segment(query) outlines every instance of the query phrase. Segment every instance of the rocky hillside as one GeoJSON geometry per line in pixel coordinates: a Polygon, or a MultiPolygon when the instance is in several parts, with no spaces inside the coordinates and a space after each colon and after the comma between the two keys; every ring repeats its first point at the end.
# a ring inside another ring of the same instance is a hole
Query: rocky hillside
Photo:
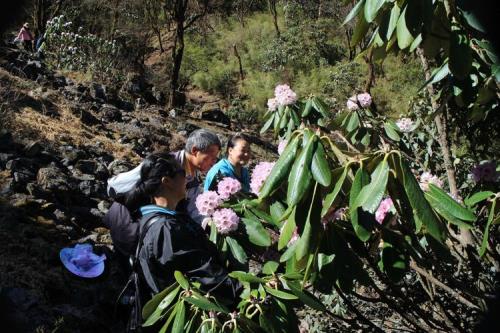
{"type": "MultiPolygon", "coordinates": [[[[165,111],[161,93],[135,75],[129,75],[122,87],[111,87],[93,82],[83,83],[47,69],[42,62],[14,49],[1,47],[0,54],[0,230],[2,259],[0,263],[0,307],[3,326],[12,328],[11,332],[123,332],[123,316],[113,317],[115,299],[126,278],[115,259],[109,233],[100,222],[110,204],[106,194],[106,180],[111,176],[129,169],[149,152],[159,149],[178,150],[192,130],[202,127],[214,130],[224,139],[238,129],[221,110],[218,99],[198,91],[187,93],[187,107],[182,110],[165,111]],[[59,259],[59,250],[78,242],[89,242],[95,245],[96,251],[107,255],[105,274],[96,279],[83,281],[65,270],[59,259]]],[[[274,154],[274,146],[253,135],[255,160],[271,158],[274,154]]],[[[245,128],[250,134],[253,128],[245,128]]]]}

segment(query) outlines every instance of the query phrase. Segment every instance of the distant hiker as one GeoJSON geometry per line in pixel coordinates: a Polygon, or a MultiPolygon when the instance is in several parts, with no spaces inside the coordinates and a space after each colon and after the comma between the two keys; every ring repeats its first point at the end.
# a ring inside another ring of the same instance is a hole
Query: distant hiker
{"type": "MultiPolygon", "coordinates": [[[[186,183],[187,199],[182,199],[177,210],[186,212],[194,220],[200,225],[204,217],[198,213],[195,203],[196,197],[202,192],[201,183],[201,172],[207,172],[215,162],[221,146],[220,141],[215,133],[201,129],[193,132],[188,138],[184,150],[179,151],[171,154],[183,168],[186,173],[186,183]]],[[[136,206],[124,205],[124,197],[127,192],[133,189],[136,184],[141,180],[141,171],[142,163],[132,170],[115,176],[108,180],[108,194],[116,200],[110,208],[103,221],[106,226],[110,229],[113,242],[117,249],[120,253],[127,256],[132,254],[137,243],[138,235],[138,225],[136,222],[140,215],[138,211],[139,207],[150,202],[141,203],[136,206]]]]}
{"type": "Polygon", "coordinates": [[[133,308],[128,326],[132,329],[139,326],[141,322],[142,305],[151,297],[175,282],[174,271],[180,271],[189,279],[200,283],[203,291],[208,292],[231,303],[235,302],[241,287],[237,281],[230,278],[220,259],[216,246],[208,238],[199,224],[195,222],[186,214],[177,210],[179,202],[185,198],[186,192],[186,178],[185,170],[172,155],[164,156],[153,154],[145,159],[141,165],[140,172],[140,181],[129,191],[125,194],[124,203],[130,207],[134,207],[146,201],[150,203],[139,208],[142,218],[139,223],[140,236],[133,263],[134,271],[122,294],[130,287],[135,291],[133,308]]]}
{"type": "Polygon", "coordinates": [[[251,157],[250,143],[246,137],[242,134],[236,134],[229,139],[227,144],[226,153],[227,154],[226,158],[222,159],[211,168],[207,174],[204,185],[204,191],[212,190],[216,190],[218,182],[225,177],[229,177],[237,179],[241,183],[243,191],[248,192],[250,191],[250,178],[248,169],[245,167],[251,157]]]}
{"type": "Polygon", "coordinates": [[[29,28],[29,23],[24,23],[17,37],[16,36],[16,40],[20,40],[23,44],[24,47],[26,51],[32,52],[33,51],[34,43],[34,38],[29,28]]]}

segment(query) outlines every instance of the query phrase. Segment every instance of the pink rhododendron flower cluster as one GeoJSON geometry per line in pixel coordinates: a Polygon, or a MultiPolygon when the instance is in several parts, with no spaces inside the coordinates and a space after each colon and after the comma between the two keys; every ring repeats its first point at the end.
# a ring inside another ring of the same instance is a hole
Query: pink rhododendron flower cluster
{"type": "Polygon", "coordinates": [[[288,140],[280,140],[278,146],[278,154],[281,155],[285,149],[288,143],[288,140]]]}
{"type": "Polygon", "coordinates": [[[251,177],[250,188],[253,193],[258,195],[261,187],[269,175],[275,163],[276,162],[261,162],[257,164],[253,170],[251,177]]]}
{"type": "Polygon", "coordinates": [[[420,176],[420,188],[424,191],[428,191],[429,189],[429,184],[432,184],[440,188],[444,187],[443,186],[443,181],[438,178],[437,176],[433,175],[429,172],[423,172],[420,176]]]}
{"type": "Polygon", "coordinates": [[[380,225],[384,220],[386,216],[392,208],[393,206],[393,202],[391,198],[387,198],[383,200],[382,200],[375,214],[375,218],[380,225]]]}
{"type": "Polygon", "coordinates": [[[218,232],[222,234],[227,234],[233,231],[237,230],[240,219],[237,215],[232,209],[226,208],[221,209],[217,210],[213,213],[213,218],[212,220],[216,227],[218,232]]]}
{"type": "Polygon", "coordinates": [[[347,100],[347,108],[352,111],[355,110],[359,109],[359,105],[360,106],[364,108],[370,106],[372,103],[372,98],[370,94],[368,93],[360,93],[362,94],[358,94],[351,97],[347,100]]]}
{"type": "Polygon", "coordinates": [[[223,200],[227,200],[232,195],[236,193],[241,190],[241,183],[236,179],[229,177],[224,177],[218,184],[217,193],[218,191],[219,197],[223,200]]]}
{"type": "Polygon", "coordinates": [[[270,111],[275,111],[278,107],[279,105],[277,100],[275,99],[277,98],[270,98],[272,99],[268,99],[267,104],[269,112],[270,111]]]}
{"type": "Polygon", "coordinates": [[[402,132],[407,133],[412,131],[414,126],[414,122],[409,118],[401,118],[395,122],[400,131],[402,132]]]}
{"type": "Polygon", "coordinates": [[[297,99],[297,95],[296,94],[288,85],[284,84],[276,86],[275,91],[275,98],[278,104],[279,105],[283,106],[290,105],[295,103],[297,99]]]}
{"type": "Polygon", "coordinates": [[[499,177],[499,173],[496,170],[496,163],[493,161],[486,161],[475,166],[471,171],[473,180],[476,182],[493,182],[497,181],[499,177]]]}
{"type": "Polygon", "coordinates": [[[197,196],[195,203],[198,210],[202,215],[209,216],[213,214],[215,210],[223,201],[219,195],[214,191],[207,191],[197,196]]]}

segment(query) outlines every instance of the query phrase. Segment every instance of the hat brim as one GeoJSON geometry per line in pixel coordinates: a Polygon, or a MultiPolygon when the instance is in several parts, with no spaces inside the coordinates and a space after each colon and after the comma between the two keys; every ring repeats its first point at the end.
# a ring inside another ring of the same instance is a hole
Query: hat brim
{"type": "Polygon", "coordinates": [[[74,265],[71,261],[72,254],[74,249],[72,248],[63,248],[60,252],[60,259],[65,267],[72,273],[78,276],[86,278],[93,278],[98,276],[102,274],[105,268],[104,261],[99,262],[91,268],[87,270],[83,270],[74,265]]]}

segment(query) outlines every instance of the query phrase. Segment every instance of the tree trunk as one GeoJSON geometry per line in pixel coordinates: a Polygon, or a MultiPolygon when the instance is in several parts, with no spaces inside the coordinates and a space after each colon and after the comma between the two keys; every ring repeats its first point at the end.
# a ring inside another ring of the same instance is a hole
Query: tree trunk
{"type": "Polygon", "coordinates": [[[237,49],[236,44],[233,44],[233,48],[234,52],[235,55],[238,60],[239,67],[240,79],[242,82],[244,79],[244,72],[243,70],[241,58],[239,54],[237,49]]]}
{"type": "Polygon", "coordinates": [[[176,32],[174,46],[172,52],[172,59],[173,65],[171,75],[170,91],[169,102],[169,107],[174,107],[179,106],[180,101],[178,87],[179,89],[179,77],[183,54],[184,48],[184,19],[178,19],[176,22],[176,32]]]}
{"type": "Polygon", "coordinates": [[[159,28],[156,28],[154,29],[157,36],[158,42],[159,42],[160,52],[163,53],[164,51],[163,45],[162,43],[161,32],[159,28]]]}
{"type": "MultiPolygon", "coordinates": [[[[457,185],[455,172],[450,151],[450,145],[446,125],[446,115],[445,111],[439,112],[440,107],[436,99],[434,98],[435,94],[434,88],[431,84],[427,85],[427,90],[430,96],[431,104],[433,111],[436,115],[434,120],[435,122],[438,134],[438,140],[443,158],[451,195],[457,197],[459,194],[457,185]]],[[[470,231],[464,228],[460,228],[460,232],[459,239],[463,247],[467,247],[468,245],[473,244],[473,239],[470,231]]],[[[419,55],[424,71],[427,82],[431,77],[431,73],[428,62],[424,54],[423,49],[417,48],[417,54],[419,55]]]]}
{"type": "Polygon", "coordinates": [[[369,71],[368,76],[368,78],[364,88],[364,91],[370,93],[371,88],[375,82],[375,67],[373,61],[373,48],[371,48],[368,53],[364,58],[364,59],[368,66],[369,71]]]}
{"type": "Polygon", "coordinates": [[[276,4],[276,0],[268,0],[269,11],[273,17],[273,22],[278,39],[280,36],[280,32],[278,24],[277,11],[276,4]]]}

